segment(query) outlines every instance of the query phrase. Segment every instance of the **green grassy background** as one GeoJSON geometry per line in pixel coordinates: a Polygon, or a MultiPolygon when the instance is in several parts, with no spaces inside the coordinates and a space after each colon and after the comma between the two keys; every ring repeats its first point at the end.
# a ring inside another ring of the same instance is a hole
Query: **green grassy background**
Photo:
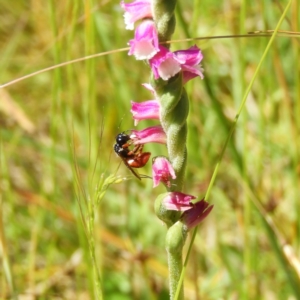
{"type": "MultiPolygon", "coordinates": [[[[151,180],[137,181],[113,152],[114,139],[119,132],[134,128],[130,111],[130,100],[139,101],[149,100],[153,96],[140,85],[149,80],[149,69],[144,62],[138,62],[125,51],[73,64],[37,75],[0,90],[0,194],[1,198],[0,223],[0,250],[3,266],[0,270],[0,298],[39,299],[101,299],[101,290],[104,299],[168,299],[168,276],[164,243],[166,229],[153,213],[154,198],[164,190],[161,186],[153,190],[151,180]]],[[[199,229],[193,247],[185,279],[185,299],[300,299],[300,244],[300,190],[299,185],[300,163],[300,93],[299,38],[277,37],[260,70],[221,165],[209,201],[215,205],[212,212],[199,229]]],[[[125,30],[119,1],[60,1],[48,0],[14,1],[0,0],[0,83],[3,84],[25,75],[59,63],[93,54],[125,47],[133,32],[125,30]]],[[[185,191],[200,198],[204,196],[217,161],[240,103],[269,39],[265,37],[238,39],[219,39],[194,42],[203,50],[204,58],[205,80],[195,79],[187,84],[191,107],[189,118],[188,161],[185,191]]],[[[287,1],[210,1],[179,1],[175,39],[191,37],[238,34],[275,28],[287,1]]],[[[300,4],[295,0],[280,29],[299,31],[300,4]]],[[[144,149],[152,152],[153,156],[166,154],[165,146],[147,145],[144,149]]],[[[172,50],[188,48],[193,42],[173,43],[172,50]]],[[[140,122],[139,129],[158,122],[140,122]]],[[[151,166],[147,166],[140,172],[151,175],[151,166]]]]}

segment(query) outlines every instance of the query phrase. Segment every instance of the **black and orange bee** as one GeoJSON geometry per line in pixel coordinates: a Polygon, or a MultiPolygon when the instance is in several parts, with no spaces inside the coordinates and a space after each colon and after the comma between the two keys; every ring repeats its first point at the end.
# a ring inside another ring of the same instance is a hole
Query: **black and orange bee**
{"type": "Polygon", "coordinates": [[[132,151],[129,147],[133,144],[133,140],[129,135],[124,132],[122,132],[116,136],[116,142],[114,146],[114,150],[117,155],[121,158],[126,166],[137,178],[141,180],[141,178],[148,178],[148,176],[141,175],[134,171],[133,168],[140,168],[146,165],[152,153],[148,152],[143,152],[143,148],[144,144],[140,144],[134,145],[132,151]]]}

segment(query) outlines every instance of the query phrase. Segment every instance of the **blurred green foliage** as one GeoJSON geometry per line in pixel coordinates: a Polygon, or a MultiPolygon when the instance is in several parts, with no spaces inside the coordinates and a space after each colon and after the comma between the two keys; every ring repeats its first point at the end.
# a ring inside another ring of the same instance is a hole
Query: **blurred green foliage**
{"type": "MultiPolygon", "coordinates": [[[[92,299],[101,297],[101,289],[104,299],[168,299],[167,283],[168,278],[164,245],[165,229],[153,213],[153,200],[164,190],[161,186],[153,190],[151,180],[137,181],[113,152],[114,139],[119,132],[134,128],[130,110],[130,100],[138,101],[149,100],[153,96],[140,85],[149,80],[149,69],[145,62],[138,62],[125,51],[72,64],[28,78],[0,90],[0,193],[1,199],[0,248],[3,267],[0,271],[0,298],[39,299],[92,299]]],[[[300,96],[299,37],[277,37],[252,89],[232,140],[225,154],[210,200],[214,205],[213,211],[201,226],[194,244],[185,281],[185,299],[296,299],[300,273],[299,254],[300,209],[299,204],[300,96]]],[[[125,30],[119,1],[14,1],[0,0],[0,84],[5,83],[56,64],[98,53],[126,47],[134,32],[125,30]]],[[[191,107],[189,119],[188,158],[185,191],[202,199],[247,85],[251,79],[269,38],[259,36],[250,38],[215,39],[195,42],[204,52],[205,80],[195,79],[187,84],[191,107]]],[[[250,31],[274,29],[286,4],[268,0],[258,2],[179,0],[175,39],[204,36],[243,34],[250,31]]],[[[299,31],[299,3],[295,0],[281,29],[299,31]]],[[[153,156],[167,154],[164,145],[146,145],[145,149],[152,152],[153,156]]],[[[183,42],[172,45],[173,50],[185,48],[194,44],[183,42]]],[[[140,129],[158,122],[150,121],[138,124],[140,129]]],[[[151,165],[139,172],[150,175],[151,165]]]]}

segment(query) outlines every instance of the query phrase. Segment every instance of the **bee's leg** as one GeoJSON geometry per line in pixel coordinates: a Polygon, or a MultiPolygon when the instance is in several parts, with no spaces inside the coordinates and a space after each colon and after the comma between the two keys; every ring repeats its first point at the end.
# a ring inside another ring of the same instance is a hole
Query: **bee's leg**
{"type": "Polygon", "coordinates": [[[137,144],[139,145],[135,145],[133,149],[134,150],[132,150],[127,154],[130,155],[137,155],[141,154],[144,146],[144,144],[137,144]]]}
{"type": "Polygon", "coordinates": [[[126,143],[121,146],[123,148],[128,148],[131,144],[132,143],[126,143]]]}

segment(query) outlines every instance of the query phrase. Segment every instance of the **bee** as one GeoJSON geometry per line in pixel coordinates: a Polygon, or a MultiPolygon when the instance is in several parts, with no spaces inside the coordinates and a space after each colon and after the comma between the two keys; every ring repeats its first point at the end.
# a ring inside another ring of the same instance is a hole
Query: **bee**
{"type": "Polygon", "coordinates": [[[133,149],[128,148],[132,145],[133,141],[133,140],[129,135],[124,132],[122,132],[116,136],[116,142],[114,146],[114,150],[116,154],[120,157],[126,166],[132,173],[135,176],[140,180],[142,179],[140,178],[149,177],[147,176],[142,176],[133,170],[133,168],[140,168],[146,165],[152,153],[148,152],[143,152],[143,144],[134,145],[133,149]]]}

